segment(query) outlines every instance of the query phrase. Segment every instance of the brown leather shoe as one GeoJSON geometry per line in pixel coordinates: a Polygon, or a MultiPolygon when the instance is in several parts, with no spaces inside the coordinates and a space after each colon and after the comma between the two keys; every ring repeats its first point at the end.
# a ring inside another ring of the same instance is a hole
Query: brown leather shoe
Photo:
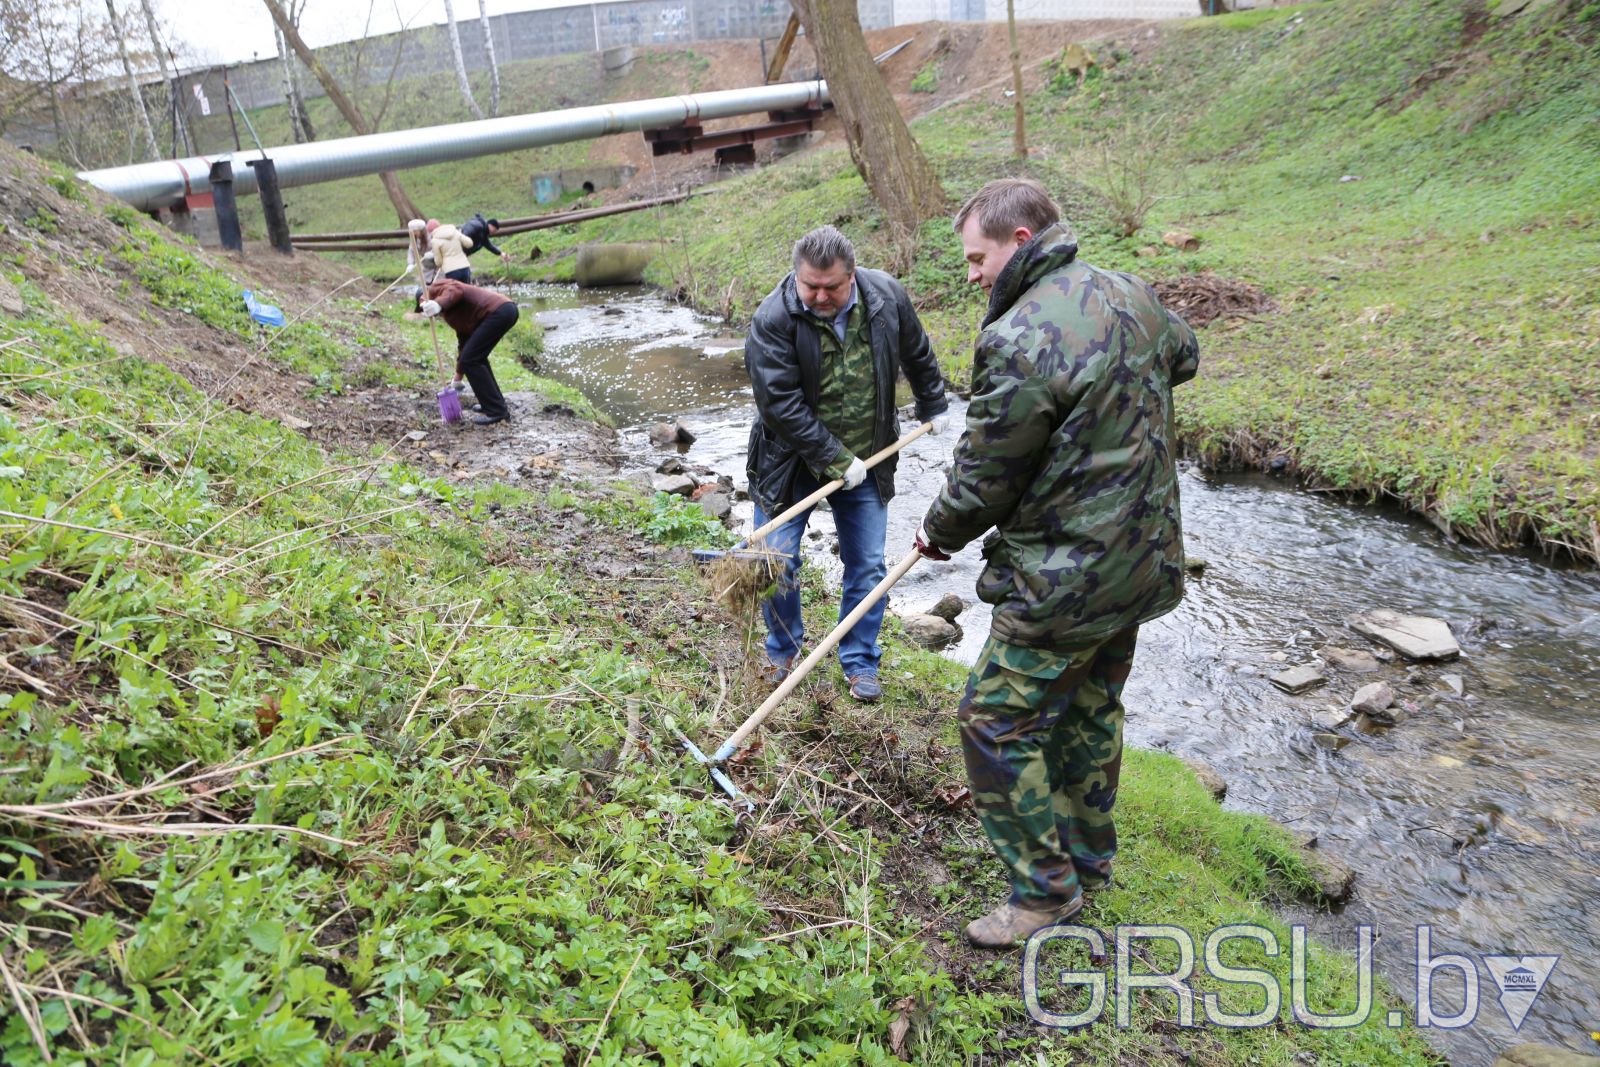
{"type": "Polygon", "coordinates": [[[1076,916],[1085,906],[1081,892],[1069,902],[1054,908],[1038,910],[1007,901],[988,914],[973,921],[965,928],[965,936],[977,947],[1003,949],[1012,947],[1023,942],[1035,932],[1051,925],[1067,921],[1076,916]]]}

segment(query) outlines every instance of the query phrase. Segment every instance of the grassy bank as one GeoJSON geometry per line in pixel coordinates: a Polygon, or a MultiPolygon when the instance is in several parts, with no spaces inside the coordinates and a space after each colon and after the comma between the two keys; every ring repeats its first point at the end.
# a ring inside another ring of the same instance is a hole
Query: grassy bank
{"type": "MultiPolygon", "coordinates": [[[[1556,4],[1536,14],[1499,19],[1474,6],[1430,0],[1354,0],[1165,25],[1158,35],[1100,44],[1101,59],[1122,61],[1069,93],[1042,86],[1028,100],[1032,157],[1024,169],[1055,189],[1078,227],[1086,260],[1164,280],[1208,270],[1266,288],[1280,309],[1204,329],[1202,378],[1183,391],[1177,412],[1186,445],[1210,464],[1284,467],[1317,485],[1396,499],[1455,535],[1501,547],[1534,542],[1557,554],[1600,559],[1600,224],[1600,47],[1600,19],[1593,5],[1556,4]],[[1133,237],[1120,236],[1087,180],[1100,144],[1149,173],[1158,201],[1133,237]],[[1195,232],[1202,247],[1189,255],[1163,246],[1159,236],[1176,225],[1195,232]]],[[[841,152],[820,152],[731,183],[725,193],[683,206],[539,235],[558,278],[564,249],[593,238],[663,241],[654,277],[706,307],[742,319],[784,269],[786,239],[824,221],[837,223],[863,243],[866,262],[883,262],[878,212],[841,152]]],[[[1008,156],[1009,102],[982,100],[944,109],[914,124],[954,200],[1017,166],[1008,156]]],[[[980,301],[963,286],[959,251],[945,223],[933,221],[907,278],[953,379],[963,381],[980,301]]]]}
{"type": "MultiPolygon", "coordinates": [[[[459,482],[357,440],[330,450],[237,405],[228,380],[203,393],[176,371],[186,351],[219,344],[239,369],[264,360],[310,392],[319,375],[383,357],[406,376],[417,357],[392,320],[332,301],[275,345],[234,317],[236,280],[121,210],[75,200],[54,208],[77,240],[69,249],[8,222],[3,278],[23,309],[0,319],[0,616],[7,673],[0,684],[0,957],[6,963],[0,1060],[37,1063],[894,1063],[944,1064],[1023,1056],[1048,1062],[1427,1063],[1420,1037],[1371,1025],[1352,1031],[1307,1031],[1288,1020],[1252,1031],[1175,1030],[1173,997],[1138,997],[1132,1026],[1038,1035],[1017,1000],[1017,956],[966,953],[953,931],[1001,891],[968,810],[952,810],[940,790],[961,775],[949,713],[961,670],[890,637],[887,702],[869,712],[840,698],[836,673],[812,680],[735,772],[766,803],[758,817],[737,826],[660,721],[671,714],[702,741],[723,734],[761,694],[744,676],[753,621],[722,615],[694,580],[680,546],[729,540],[694,507],[599,481],[459,482]],[[183,334],[149,311],[147,349],[113,348],[84,307],[107,289],[129,308],[185,309],[183,334]],[[123,219],[93,247],[97,211],[123,219]]],[[[1153,753],[1129,754],[1117,887],[1091,904],[1088,921],[1261,922],[1283,932],[1269,905],[1304,891],[1308,871],[1287,836],[1263,820],[1219,810],[1180,763],[1153,753]]],[[[1355,1001],[1352,961],[1316,952],[1310,982],[1319,1009],[1355,1001]]],[[[817,627],[834,609],[817,584],[806,597],[817,627]]]]}

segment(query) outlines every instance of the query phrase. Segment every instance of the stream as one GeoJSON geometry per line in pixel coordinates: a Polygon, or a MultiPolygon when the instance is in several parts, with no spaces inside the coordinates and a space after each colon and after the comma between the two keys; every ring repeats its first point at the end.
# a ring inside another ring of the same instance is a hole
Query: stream
{"type": "MultiPolygon", "coordinates": [[[[1594,1052],[1589,1033],[1600,1025],[1600,718],[1591,699],[1600,689],[1600,578],[1591,572],[1449,543],[1430,526],[1389,509],[1354,505],[1263,475],[1211,475],[1186,466],[1180,478],[1187,550],[1208,564],[1177,611],[1145,626],[1128,691],[1127,742],[1205,761],[1228,781],[1227,807],[1265,814],[1318,838],[1318,847],[1357,870],[1356,896],[1338,912],[1289,913],[1327,941],[1353,948],[1359,923],[1375,926],[1377,967],[1409,1003],[1415,998],[1417,926],[1431,926],[1431,954],[1561,956],[1519,1031],[1509,1021],[1487,963],[1476,964],[1480,1011],[1469,1025],[1429,1035],[1453,1064],[1478,1067],[1518,1041],[1539,1041],[1594,1052]],[[1369,676],[1330,672],[1327,686],[1291,697],[1268,683],[1271,672],[1306,661],[1325,644],[1371,649],[1344,621],[1358,611],[1380,607],[1446,619],[1464,648],[1458,663],[1409,667],[1398,661],[1369,676]],[[1380,677],[1416,710],[1396,728],[1368,734],[1347,727],[1337,748],[1309,722],[1313,711],[1346,706],[1355,687],[1380,677]],[[1460,697],[1441,684],[1440,675],[1458,674],[1466,691],[1460,697]]],[[[754,408],[741,357],[742,336],[646,290],[531,286],[515,293],[547,328],[543,373],[577,387],[617,422],[634,469],[651,469],[664,457],[644,436],[651,422],[678,419],[698,436],[682,458],[743,481],[745,442],[754,408]]],[[[952,590],[970,604],[959,620],[965,635],[946,654],[970,664],[986,636],[989,608],[973,601],[980,557],[973,546],[948,564],[921,562],[894,591],[891,611],[923,610],[952,590]]],[[[921,514],[942,485],[954,434],[917,440],[902,453],[886,551],[891,561],[909,549],[921,514]]],[[[809,560],[839,584],[830,515],[819,509],[806,542],[809,560]]],[[[1451,1015],[1462,1000],[1459,970],[1434,982],[1435,1013],[1451,1015]]],[[[1323,1012],[1350,1008],[1321,1002],[1312,988],[1312,1007],[1323,1012]]],[[[749,529],[749,503],[734,514],[749,529]]]]}

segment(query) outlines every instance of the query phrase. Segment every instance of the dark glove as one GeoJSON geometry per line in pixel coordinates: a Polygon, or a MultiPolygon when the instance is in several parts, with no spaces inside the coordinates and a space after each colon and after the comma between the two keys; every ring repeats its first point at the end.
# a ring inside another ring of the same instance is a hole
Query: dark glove
{"type": "Polygon", "coordinates": [[[924,527],[919,525],[914,540],[915,549],[924,556],[930,559],[941,561],[947,561],[951,559],[950,554],[933,545],[929,540],[924,527]]]}

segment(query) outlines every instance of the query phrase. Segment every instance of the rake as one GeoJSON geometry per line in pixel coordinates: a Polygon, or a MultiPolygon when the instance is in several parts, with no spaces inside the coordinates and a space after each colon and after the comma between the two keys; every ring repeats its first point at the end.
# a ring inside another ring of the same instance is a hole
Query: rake
{"type": "Polygon", "coordinates": [[[921,559],[921,552],[914,548],[894,566],[885,576],[791,673],[759,707],[709,756],[678,728],[674,720],[667,718],[666,724],[696,761],[708,768],[714,782],[737,804],[741,804],[747,812],[754,812],[754,803],[740,791],[724,769],[724,765],[743,745],[748,738],[840,641],[845,634],[921,559]]]}
{"type": "MultiPolygon", "coordinates": [[[[461,420],[463,416],[459,395],[452,383],[435,393],[442,420],[449,425],[461,420]]],[[[428,316],[432,336],[437,376],[442,379],[445,374],[443,357],[439,342],[436,316],[428,316]]],[[[412,236],[417,279],[423,298],[427,299],[427,290],[422,267],[422,249],[414,233],[412,236]]]]}

